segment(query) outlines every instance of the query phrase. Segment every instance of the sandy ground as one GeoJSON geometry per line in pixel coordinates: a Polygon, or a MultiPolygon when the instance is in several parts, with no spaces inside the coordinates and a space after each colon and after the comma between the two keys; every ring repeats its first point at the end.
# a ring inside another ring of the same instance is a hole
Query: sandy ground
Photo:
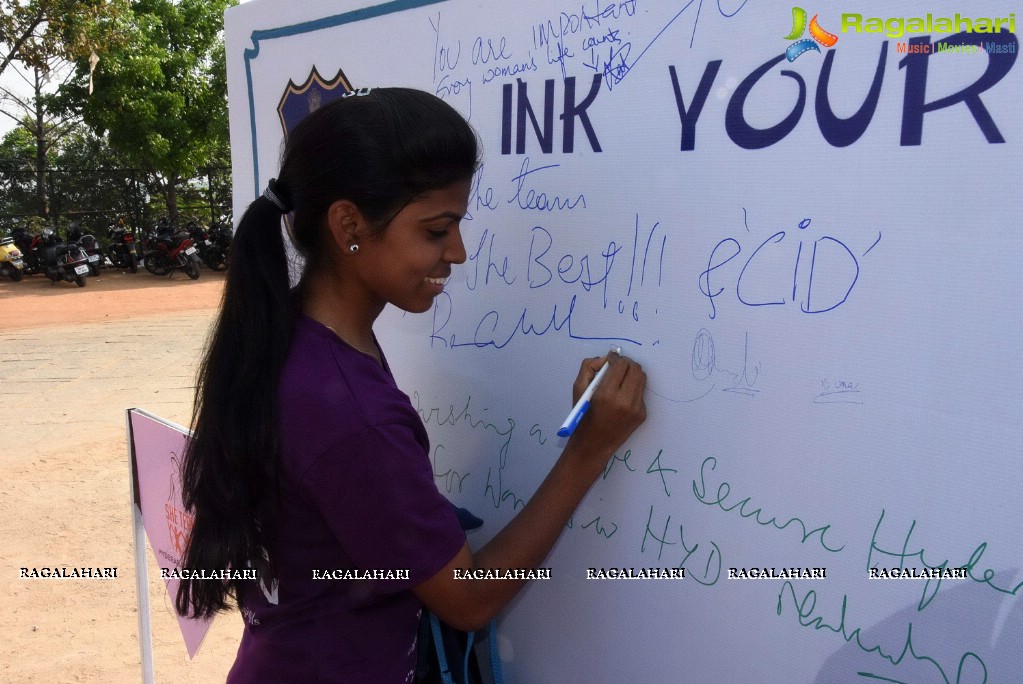
{"type": "MultiPolygon", "coordinates": [[[[139,682],[141,673],[124,409],[138,406],[180,424],[189,424],[196,364],[223,290],[224,274],[203,269],[197,282],[178,272],[169,278],[107,270],[81,289],[70,283],[51,284],[40,275],[16,283],[0,279],[0,379],[3,432],[0,454],[4,477],[0,481],[0,597],[6,610],[6,634],[0,645],[0,682],[139,682]],[[117,567],[115,580],[20,579],[19,567],[117,567]]],[[[156,682],[222,682],[233,660],[241,630],[241,618],[235,613],[218,616],[196,658],[190,662],[152,553],[147,550],[156,682]]]]}

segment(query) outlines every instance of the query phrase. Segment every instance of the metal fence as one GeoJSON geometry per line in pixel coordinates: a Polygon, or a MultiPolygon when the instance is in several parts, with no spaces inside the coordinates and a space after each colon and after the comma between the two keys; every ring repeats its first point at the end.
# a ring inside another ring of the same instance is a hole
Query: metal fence
{"type": "MultiPolygon", "coordinates": [[[[77,220],[86,232],[105,236],[109,226],[120,221],[133,230],[144,231],[153,227],[159,218],[168,214],[163,195],[150,173],[138,169],[108,168],[52,168],[45,172],[48,216],[41,216],[38,207],[36,172],[24,166],[16,168],[0,168],[0,236],[19,226],[38,227],[45,225],[62,228],[77,220]]],[[[205,168],[194,178],[181,181],[176,187],[179,223],[195,220],[206,225],[231,221],[231,184],[230,169],[226,167],[205,168]]]]}

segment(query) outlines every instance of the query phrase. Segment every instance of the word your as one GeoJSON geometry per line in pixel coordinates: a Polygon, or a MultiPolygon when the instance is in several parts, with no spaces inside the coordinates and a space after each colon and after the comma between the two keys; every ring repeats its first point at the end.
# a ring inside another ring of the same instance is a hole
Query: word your
{"type": "Polygon", "coordinates": [[[1009,32],[1015,33],[1015,15],[1011,12],[1007,18],[989,18],[983,17],[972,19],[964,17],[957,13],[952,17],[933,17],[929,12],[925,17],[903,18],[889,18],[869,17],[864,20],[861,14],[852,13],[844,14],[841,19],[841,30],[844,34],[849,32],[882,33],[891,38],[900,38],[906,33],[946,33],[961,32],[984,33],[999,33],[1003,24],[1008,27],[1009,32]]]}
{"type": "MultiPolygon", "coordinates": [[[[900,146],[921,146],[924,115],[959,105],[964,105],[989,144],[1006,142],[994,119],[981,100],[981,95],[999,83],[1013,68],[1018,41],[1014,33],[1004,32],[992,34],[986,69],[973,82],[950,94],[926,102],[927,82],[937,71],[958,67],[941,62],[929,64],[930,53],[913,47],[897,65],[898,70],[905,71],[900,146]]],[[[725,112],[725,131],[734,144],[744,149],[754,150],[763,149],[779,143],[796,128],[807,106],[807,87],[802,75],[792,70],[772,71],[787,57],[783,54],[774,57],[755,69],[739,83],[732,94],[725,112]],[[796,81],[798,91],[790,112],[778,123],[765,129],[752,126],[746,118],[747,102],[754,88],[778,92],[779,97],[791,97],[791,81],[796,81]]],[[[838,49],[830,50],[822,62],[815,92],[813,107],[819,129],[824,139],[835,148],[853,144],[865,133],[874,116],[885,80],[888,46],[886,40],[881,46],[876,68],[869,88],[849,83],[832,84],[832,70],[838,49]],[[828,99],[831,92],[865,92],[864,100],[854,115],[846,117],[837,116],[828,99]]],[[[683,77],[672,64],[669,68],[681,125],[681,151],[693,151],[696,145],[696,127],[723,60],[709,61],[687,105],[683,93],[683,77]]],[[[977,38],[965,31],[943,39],[942,43],[948,45],[976,44],[977,38]]],[[[929,43],[929,37],[911,39],[910,45],[929,43]]],[[[953,131],[949,136],[959,136],[963,131],[953,131]]]]}

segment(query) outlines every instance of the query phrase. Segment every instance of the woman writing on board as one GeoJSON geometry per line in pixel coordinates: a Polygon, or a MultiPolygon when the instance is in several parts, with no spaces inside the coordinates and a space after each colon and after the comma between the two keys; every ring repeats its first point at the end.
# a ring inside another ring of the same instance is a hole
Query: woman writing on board
{"type": "MultiPolygon", "coordinates": [[[[406,396],[397,387],[371,327],[387,303],[413,313],[429,310],[455,265],[467,259],[459,229],[479,155],[475,133],[456,111],[436,97],[410,89],[361,90],[314,111],[289,134],[278,178],[249,206],[236,231],[223,304],[198,377],[193,437],[182,468],[183,501],[195,518],[182,566],[189,570],[256,569],[259,580],[182,580],[176,606],[183,615],[210,616],[236,599],[246,624],[230,682],[406,682],[415,664],[418,619],[424,605],[450,625],[467,631],[483,626],[521,589],[522,581],[455,579],[455,568],[534,568],[543,561],[570,515],[616,449],[644,419],[645,374],[634,361],[614,355],[585,417],[528,505],[482,549],[471,551],[452,507],[435,487],[424,425],[406,396]],[[306,261],[298,285],[292,289],[281,224],[282,215],[291,214],[291,240],[306,261]],[[367,571],[406,571],[407,576],[368,580],[314,578],[339,568],[367,571]]],[[[606,359],[584,359],[572,390],[578,398],[606,359]]]]}

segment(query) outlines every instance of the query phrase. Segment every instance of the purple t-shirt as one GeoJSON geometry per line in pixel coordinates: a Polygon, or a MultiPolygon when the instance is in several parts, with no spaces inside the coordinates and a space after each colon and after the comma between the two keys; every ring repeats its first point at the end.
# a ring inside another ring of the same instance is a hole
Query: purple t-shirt
{"type": "Polygon", "coordinates": [[[411,682],[415,662],[417,630],[422,605],[410,589],[433,576],[452,559],[466,539],[452,508],[434,484],[425,428],[406,395],[398,389],[388,367],[347,345],[323,325],[303,315],[297,322],[279,390],[282,447],[281,504],[272,550],[279,580],[277,587],[248,584],[239,602],[246,628],[228,682],[333,682],[379,684],[411,682]],[[373,572],[383,579],[350,579],[349,571],[373,572]]]}

